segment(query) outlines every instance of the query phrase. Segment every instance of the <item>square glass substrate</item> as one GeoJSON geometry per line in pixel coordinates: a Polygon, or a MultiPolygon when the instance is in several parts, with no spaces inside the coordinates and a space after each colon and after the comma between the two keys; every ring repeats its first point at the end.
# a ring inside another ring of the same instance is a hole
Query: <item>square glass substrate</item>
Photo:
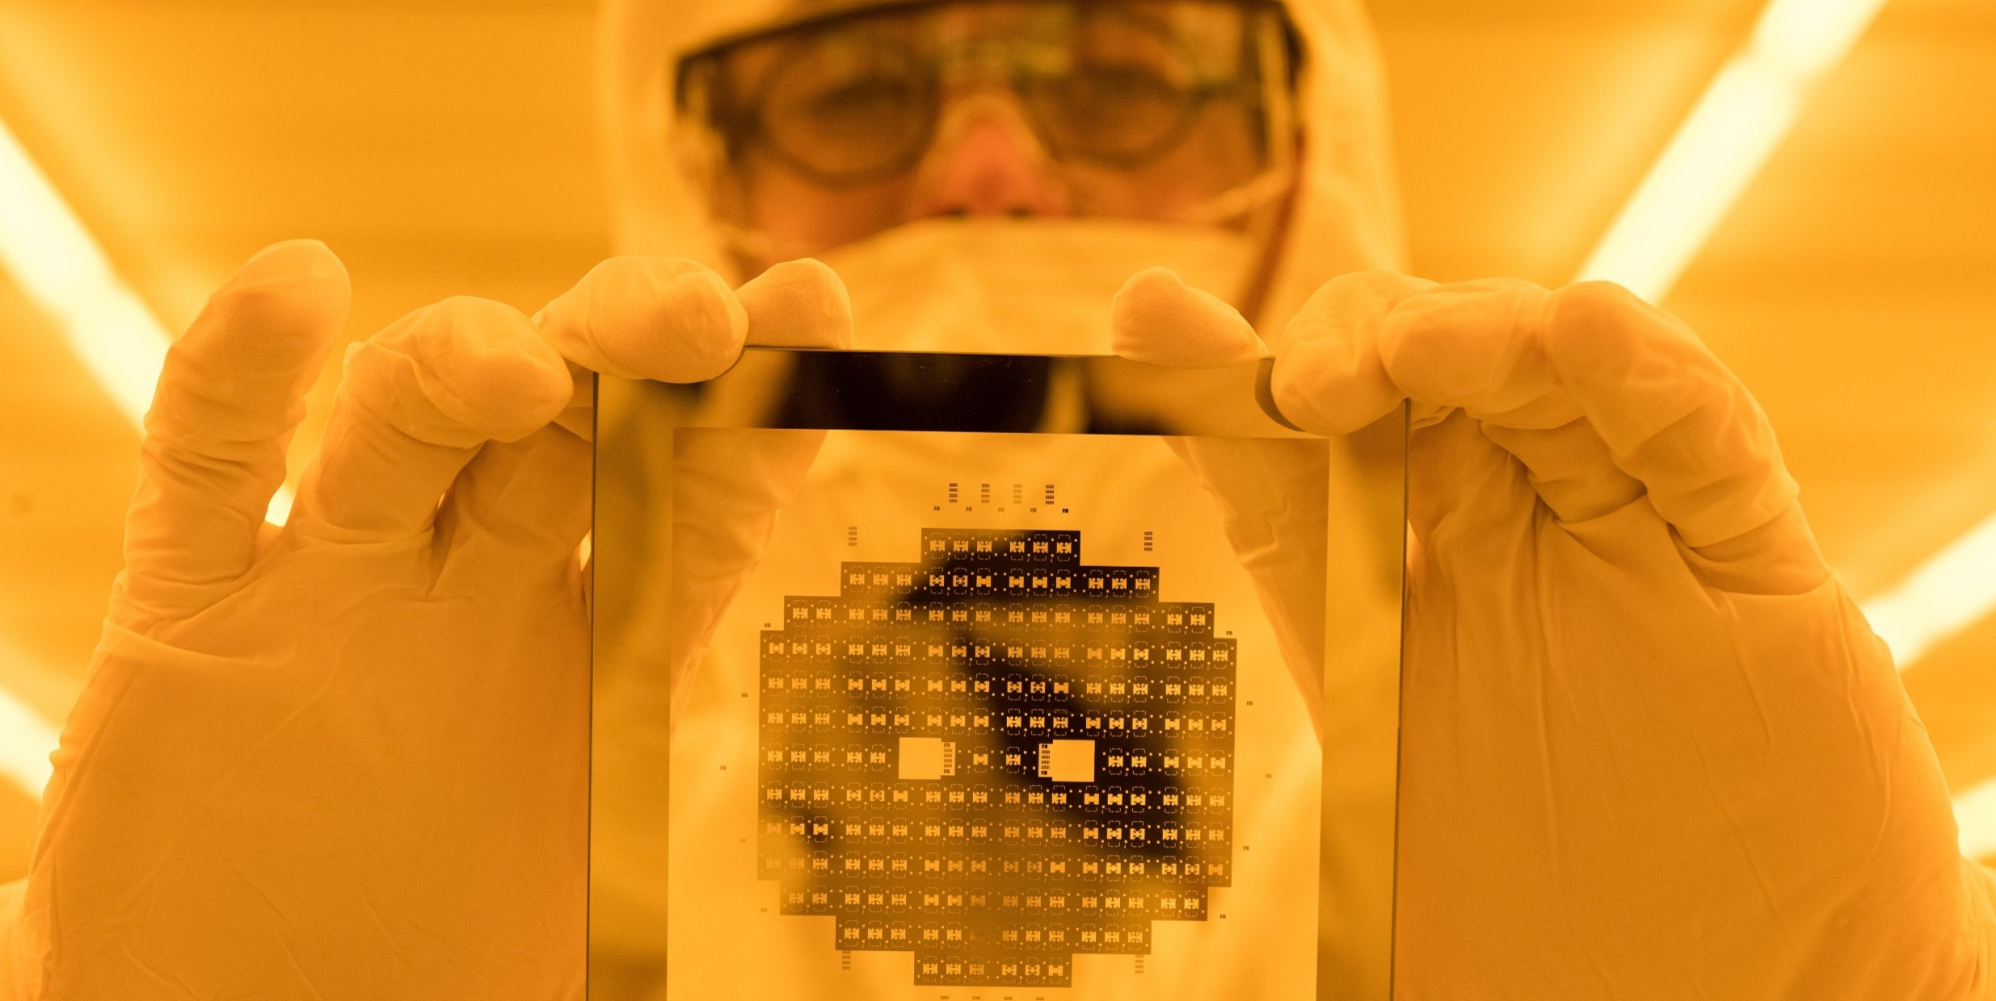
{"type": "MultiPolygon", "coordinates": [[[[1156,437],[829,431],[797,482],[776,486],[775,517],[741,530],[768,535],[752,565],[718,578],[710,571],[712,479],[687,467],[723,454],[752,465],[818,432],[686,429],[674,431],[673,595],[680,608],[704,603],[689,586],[732,592],[674,682],[670,752],[666,996],[670,998],[946,999],[1307,998],[1318,996],[1320,749],[1298,675],[1318,671],[1270,608],[1227,533],[1226,506],[1186,461],[1187,445],[1156,437]]],[[[1283,512],[1300,537],[1324,539],[1324,510],[1283,512]]],[[[1281,566],[1289,581],[1325,576],[1321,550],[1281,566]]],[[[1197,446],[1222,457],[1274,445],[1204,439],[1197,446]]],[[[1288,441],[1278,446],[1306,466],[1324,441],[1288,441]]]]}

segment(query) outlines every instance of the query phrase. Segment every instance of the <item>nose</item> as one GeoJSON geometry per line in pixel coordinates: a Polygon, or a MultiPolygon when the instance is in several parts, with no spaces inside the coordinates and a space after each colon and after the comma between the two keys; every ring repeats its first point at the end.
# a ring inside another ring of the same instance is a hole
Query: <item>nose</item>
{"type": "Polygon", "coordinates": [[[1068,201],[1064,188],[1047,168],[1046,159],[1022,124],[1009,122],[999,115],[984,114],[964,123],[959,131],[944,136],[927,184],[919,186],[917,217],[952,216],[1025,218],[1068,215],[1068,201]]]}

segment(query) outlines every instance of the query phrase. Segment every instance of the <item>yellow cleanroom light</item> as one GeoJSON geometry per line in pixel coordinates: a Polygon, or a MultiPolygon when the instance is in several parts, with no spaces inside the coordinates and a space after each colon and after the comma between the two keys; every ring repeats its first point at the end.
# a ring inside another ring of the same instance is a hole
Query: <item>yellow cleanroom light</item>
{"type": "MultiPolygon", "coordinates": [[[[28,154],[6,123],[0,120],[0,262],[29,299],[52,320],[75,355],[134,428],[142,427],[171,337],[138,295],[117,275],[101,247],[28,154]]],[[[290,514],[292,491],[281,486],[267,509],[266,520],[281,525],[290,514]]]]}
{"type": "MultiPolygon", "coordinates": [[[[58,731],[34,709],[6,689],[0,689],[0,777],[13,784],[32,799],[39,800],[52,773],[50,758],[59,741],[58,731]]],[[[5,665],[10,677],[20,674],[18,665],[5,665]]],[[[8,653],[7,646],[0,643],[0,656],[8,653]]]]}
{"type": "Polygon", "coordinates": [[[153,315],[112,269],[100,247],[28,155],[6,124],[0,121],[0,259],[30,300],[54,321],[74,353],[132,423],[138,427],[149,404],[170,338],[153,315]]]}
{"type": "Polygon", "coordinates": [[[1882,5],[1883,0],[1774,0],[1763,12],[1747,46],[1719,72],[1588,259],[1577,278],[1617,281],[1649,301],[1661,301],[1788,131],[1807,92],[1823,73],[1843,58],[1882,5]]]}
{"type": "Polygon", "coordinates": [[[1954,809],[1958,826],[1958,841],[1961,853],[1966,857],[1979,859],[1996,856],[1996,780],[1988,780],[1955,798],[1954,809]]]}
{"type": "Polygon", "coordinates": [[[1862,602],[1866,619],[1890,648],[1902,671],[1923,657],[1935,644],[1969,627],[1996,608],[1996,513],[1922,563],[1893,589],[1862,602]]]}

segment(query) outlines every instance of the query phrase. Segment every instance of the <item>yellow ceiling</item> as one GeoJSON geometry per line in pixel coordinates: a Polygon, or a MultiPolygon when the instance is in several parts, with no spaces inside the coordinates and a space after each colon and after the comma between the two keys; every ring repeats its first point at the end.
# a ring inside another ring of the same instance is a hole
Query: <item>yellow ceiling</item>
{"type": "MultiPolygon", "coordinates": [[[[445,294],[477,294],[535,308],[608,250],[590,119],[591,4],[577,0],[213,0],[170,4],[100,0],[0,0],[0,113],[73,201],[124,272],[176,330],[197,310],[206,292],[260,245],[291,236],[323,237],[345,258],[356,280],[352,337],[445,294]]],[[[1996,66],[1996,6],[1979,0],[1892,0],[1850,59],[1830,76],[1790,136],[1668,300],[1753,387],[1777,426],[1826,550],[1861,595],[1879,589],[1996,506],[1996,66]]],[[[1509,273],[1556,285],[1569,277],[1715,68],[1744,36],[1760,6],[1750,0],[1386,0],[1373,4],[1391,69],[1400,162],[1416,271],[1443,281],[1509,273]]],[[[136,439],[13,288],[0,286],[0,681],[57,711],[86,659],[118,559],[118,533],[136,439]]],[[[1957,784],[1996,775],[1996,625],[1988,622],[1932,654],[1908,679],[1957,784]]],[[[329,394],[323,382],[298,447],[310,449],[329,394]]],[[[0,833],[16,830],[28,806],[0,798],[0,833]]],[[[0,852],[0,878],[18,869],[0,852]]]]}

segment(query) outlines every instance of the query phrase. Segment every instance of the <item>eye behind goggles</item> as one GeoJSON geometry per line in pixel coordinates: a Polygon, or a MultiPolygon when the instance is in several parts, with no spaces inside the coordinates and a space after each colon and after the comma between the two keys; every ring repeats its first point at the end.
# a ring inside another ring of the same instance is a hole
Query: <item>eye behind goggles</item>
{"type": "Polygon", "coordinates": [[[756,151],[828,190],[857,187],[910,175],[931,147],[953,101],[972,92],[1009,91],[1037,140],[1055,162],[1130,172],[1155,162],[1185,141],[1207,109],[1225,102],[1245,113],[1265,168],[1285,158],[1300,47],[1280,5],[1262,0],[952,0],[901,4],[823,15],[711,46],[680,60],[676,92],[682,120],[705,126],[730,166],[756,151]]]}

